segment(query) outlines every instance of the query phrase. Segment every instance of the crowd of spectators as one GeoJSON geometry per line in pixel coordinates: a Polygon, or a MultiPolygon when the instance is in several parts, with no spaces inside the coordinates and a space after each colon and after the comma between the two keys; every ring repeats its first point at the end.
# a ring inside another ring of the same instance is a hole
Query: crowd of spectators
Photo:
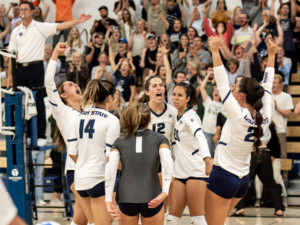
{"type": "MultiPolygon", "coordinates": [[[[115,2],[113,11],[115,15],[110,15],[107,6],[103,5],[98,8],[100,19],[94,18],[93,26],[89,30],[91,37],[90,42],[84,43],[80,36],[80,31],[75,27],[61,31],[53,39],[54,47],[62,35],[68,46],[64,60],[58,63],[57,74],[65,67],[65,78],[79,85],[83,92],[88,81],[92,79],[108,80],[114,83],[117,88],[119,96],[114,112],[119,117],[124,107],[134,101],[143,101],[143,90],[146,80],[151,76],[161,76],[166,89],[165,101],[172,105],[172,90],[176,83],[187,80],[197,88],[199,104],[194,106],[203,124],[203,130],[208,141],[212,156],[226,120],[226,114],[223,109],[219,94],[215,84],[211,53],[208,44],[212,36],[219,36],[222,44],[220,50],[231,88],[234,89],[236,81],[244,76],[261,79],[267,64],[268,55],[266,43],[272,41],[279,45],[276,58],[275,69],[276,76],[273,87],[274,111],[273,120],[281,148],[281,158],[286,158],[286,139],[287,119],[291,116],[291,112],[294,107],[288,89],[292,73],[296,73],[298,69],[300,41],[300,2],[293,0],[284,3],[280,0],[280,7],[275,9],[276,0],[272,0],[269,6],[267,0],[246,0],[236,1],[235,9],[229,9],[225,0],[216,0],[216,9],[211,9],[213,0],[139,0],[142,7],[141,18],[137,17],[135,1],[131,0],[120,0],[115,2]],[[162,46],[168,51],[162,52],[162,46]]],[[[18,4],[11,3],[6,11],[4,4],[0,8],[0,47],[4,47],[9,43],[11,30],[21,23],[18,4]],[[12,16],[8,16],[12,8],[12,16]]],[[[72,7],[76,0],[52,0],[56,5],[56,23],[73,20],[72,7]]],[[[45,0],[35,0],[34,19],[41,22],[45,21],[50,7],[45,0]],[[41,2],[45,7],[43,13],[39,6],[41,2]]],[[[46,70],[52,52],[52,46],[47,44],[45,48],[44,66],[46,70]]],[[[288,180],[287,172],[283,172],[283,179],[288,180]]],[[[55,82],[60,83],[61,79],[58,75],[55,82]]]]}

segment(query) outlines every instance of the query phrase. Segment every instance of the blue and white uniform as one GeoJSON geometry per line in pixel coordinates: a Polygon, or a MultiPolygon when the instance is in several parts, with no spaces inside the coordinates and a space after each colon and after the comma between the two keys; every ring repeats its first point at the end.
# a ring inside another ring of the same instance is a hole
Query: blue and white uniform
{"type": "MultiPolygon", "coordinates": [[[[159,115],[154,112],[150,107],[148,103],[145,103],[149,106],[151,113],[151,121],[148,126],[148,129],[161,134],[165,136],[168,139],[170,147],[175,142],[173,134],[177,116],[177,110],[172,106],[168,104],[164,103],[165,105],[165,110],[159,115]]],[[[172,155],[173,157],[174,155],[174,151],[172,155]]]]}
{"type": "MultiPolygon", "coordinates": [[[[74,122],[78,116],[79,116],[80,112],[68,106],[63,103],[60,97],[54,81],[55,74],[56,70],[56,66],[57,62],[52,60],[50,60],[46,73],[45,78],[45,84],[49,102],[50,102],[51,111],[58,127],[62,135],[67,147],[67,153],[69,149],[69,142],[67,141],[71,136],[71,132],[70,132],[73,128],[74,122]]],[[[68,181],[69,187],[74,181],[74,172],[76,165],[72,159],[68,155],[67,157],[65,167],[65,174],[67,174],[68,181]]]]}
{"type": "Polygon", "coordinates": [[[85,109],[74,122],[74,126],[71,139],[69,139],[69,150],[68,154],[73,155],[78,155],[75,172],[75,188],[81,197],[89,197],[96,198],[105,195],[105,189],[104,185],[105,175],[105,168],[113,142],[120,136],[120,127],[118,118],[104,109],[92,106],[85,109]]]}
{"type": "MultiPolygon", "coordinates": [[[[227,120],[223,128],[221,138],[216,150],[213,169],[208,182],[208,188],[215,193],[220,196],[227,199],[231,199],[232,197],[241,198],[247,193],[248,188],[251,153],[255,139],[254,138],[254,131],[258,128],[250,111],[246,108],[241,107],[230,91],[225,69],[223,65],[214,68],[214,72],[216,81],[224,107],[228,115],[227,120]]],[[[263,103],[263,107],[260,111],[263,117],[262,127],[265,132],[271,120],[271,91],[274,75],[274,68],[267,67],[265,71],[262,87],[265,89],[265,93],[262,99],[263,103]]]]}
{"type": "Polygon", "coordinates": [[[189,179],[208,178],[208,177],[205,173],[205,164],[204,159],[207,157],[211,157],[206,138],[205,137],[201,128],[201,121],[199,117],[195,111],[189,108],[180,118],[177,118],[174,131],[174,138],[176,142],[173,147],[176,153],[174,164],[173,176],[184,183],[189,179]]]}

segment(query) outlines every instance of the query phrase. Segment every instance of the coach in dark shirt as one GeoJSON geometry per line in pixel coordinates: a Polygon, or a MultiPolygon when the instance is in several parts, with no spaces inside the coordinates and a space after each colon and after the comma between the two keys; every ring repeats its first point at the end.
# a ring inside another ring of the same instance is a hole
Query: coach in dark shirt
{"type": "Polygon", "coordinates": [[[90,32],[91,36],[94,32],[100,32],[104,34],[106,34],[107,30],[110,26],[118,26],[117,22],[115,20],[108,17],[108,8],[105,6],[101,6],[98,10],[100,11],[100,15],[102,18],[102,19],[98,21],[96,20],[95,19],[94,24],[90,32]]]}

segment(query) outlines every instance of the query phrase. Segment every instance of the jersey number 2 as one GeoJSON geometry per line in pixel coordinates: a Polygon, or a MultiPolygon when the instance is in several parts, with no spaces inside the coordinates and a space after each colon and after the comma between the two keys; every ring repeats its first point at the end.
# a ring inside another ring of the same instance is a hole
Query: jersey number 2
{"type": "Polygon", "coordinates": [[[83,137],[83,132],[86,133],[90,134],[89,135],[89,139],[93,139],[93,134],[95,131],[94,126],[95,120],[93,119],[94,120],[89,120],[84,130],[84,124],[85,120],[80,120],[80,125],[79,129],[80,139],[84,138],[83,137]]]}
{"type": "Polygon", "coordinates": [[[153,125],[153,131],[161,134],[165,134],[165,131],[162,130],[165,128],[165,124],[164,123],[160,123],[158,124],[157,125],[157,130],[156,128],[156,124],[153,125]]]}
{"type": "Polygon", "coordinates": [[[250,138],[254,137],[254,133],[257,128],[253,127],[249,127],[247,132],[250,134],[247,134],[244,140],[244,141],[249,142],[254,142],[254,140],[250,140],[250,138]]]}

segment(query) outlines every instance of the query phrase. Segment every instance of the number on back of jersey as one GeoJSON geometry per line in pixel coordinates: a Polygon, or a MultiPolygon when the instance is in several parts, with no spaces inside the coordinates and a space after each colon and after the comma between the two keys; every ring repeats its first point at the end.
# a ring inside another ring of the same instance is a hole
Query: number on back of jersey
{"type": "Polygon", "coordinates": [[[83,133],[88,133],[89,135],[89,139],[93,139],[93,135],[95,132],[94,126],[95,122],[95,119],[93,119],[89,120],[87,124],[84,129],[85,120],[81,119],[83,120],[80,120],[79,134],[80,134],[79,138],[82,139],[83,137],[83,133]]]}

